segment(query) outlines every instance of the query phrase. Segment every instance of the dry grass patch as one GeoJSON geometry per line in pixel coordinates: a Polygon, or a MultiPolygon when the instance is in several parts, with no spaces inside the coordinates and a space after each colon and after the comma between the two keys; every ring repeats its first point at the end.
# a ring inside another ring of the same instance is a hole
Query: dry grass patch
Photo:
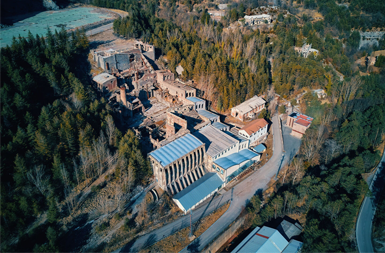
{"type": "MultiPolygon", "coordinates": [[[[155,253],[160,252],[178,252],[190,244],[190,241],[188,237],[190,231],[190,227],[187,227],[160,241],[148,248],[140,251],[140,253],[151,252],[155,253]]],[[[196,227],[193,235],[197,238],[213,224],[217,220],[226,212],[229,207],[230,203],[228,202],[212,213],[204,218],[198,221],[193,224],[193,228],[196,227]]]]}

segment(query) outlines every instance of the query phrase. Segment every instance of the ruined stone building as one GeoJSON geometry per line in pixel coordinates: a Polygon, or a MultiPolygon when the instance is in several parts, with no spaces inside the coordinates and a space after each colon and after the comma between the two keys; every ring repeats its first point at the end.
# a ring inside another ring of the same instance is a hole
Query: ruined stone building
{"type": "Polygon", "coordinates": [[[166,90],[173,96],[177,96],[180,101],[184,101],[186,98],[191,97],[196,97],[196,89],[185,84],[179,81],[175,81],[175,79],[174,75],[171,71],[159,70],[160,71],[156,71],[157,75],[157,82],[161,89],[166,90]]]}
{"type": "Polygon", "coordinates": [[[137,41],[135,44],[135,48],[139,50],[140,50],[141,53],[153,61],[155,61],[156,57],[155,52],[155,47],[152,45],[144,43],[140,41],[137,41]]]}
{"type": "Polygon", "coordinates": [[[363,47],[373,46],[377,46],[379,45],[379,41],[384,37],[385,33],[385,32],[381,31],[377,31],[363,32],[360,31],[360,38],[359,49],[361,49],[363,47]]]}
{"type": "Polygon", "coordinates": [[[145,100],[149,98],[154,97],[154,91],[156,88],[155,86],[157,82],[156,79],[156,73],[146,73],[140,78],[138,78],[138,74],[134,75],[134,77],[132,81],[133,90],[133,94],[138,97],[142,100],[145,100]]]}
{"type": "Polygon", "coordinates": [[[306,44],[306,43],[301,47],[294,47],[294,50],[298,53],[302,55],[302,56],[306,58],[310,55],[316,56],[317,54],[318,56],[319,51],[315,49],[313,49],[311,44],[306,44]]]}
{"type": "Polygon", "coordinates": [[[114,76],[106,73],[102,73],[94,77],[93,80],[96,84],[97,85],[97,89],[104,94],[107,93],[111,92],[117,88],[117,78],[114,76]]]}
{"type": "Polygon", "coordinates": [[[191,134],[186,134],[185,136],[181,137],[170,143],[150,153],[149,152],[149,157],[157,183],[164,191],[168,191],[173,195],[181,191],[202,177],[205,173],[204,163],[205,149],[205,144],[191,134]]]}
{"type": "Polygon", "coordinates": [[[244,16],[246,26],[247,25],[251,25],[249,26],[264,24],[268,24],[272,23],[273,20],[271,15],[267,14],[260,14],[262,15],[257,15],[247,16],[249,15],[244,16]]]}
{"type": "MultiPolygon", "coordinates": [[[[105,72],[110,73],[120,73],[125,76],[133,75],[135,72],[140,71],[144,73],[151,72],[154,70],[143,53],[143,45],[140,45],[135,48],[129,48],[117,49],[111,48],[107,50],[91,51],[93,59],[96,63],[98,67],[102,68],[105,72]]],[[[153,46],[145,44],[148,47],[153,48],[153,46]]]]}
{"type": "Polygon", "coordinates": [[[305,134],[306,130],[310,127],[311,123],[313,120],[314,119],[310,117],[299,113],[293,112],[287,118],[287,120],[286,125],[292,128],[291,136],[292,135],[299,138],[300,138],[305,134]]]}
{"type": "Polygon", "coordinates": [[[247,119],[254,119],[265,107],[266,102],[263,98],[256,96],[255,96],[251,98],[242,103],[237,106],[233,107],[231,110],[231,115],[236,118],[242,121],[246,120],[247,119]]]}

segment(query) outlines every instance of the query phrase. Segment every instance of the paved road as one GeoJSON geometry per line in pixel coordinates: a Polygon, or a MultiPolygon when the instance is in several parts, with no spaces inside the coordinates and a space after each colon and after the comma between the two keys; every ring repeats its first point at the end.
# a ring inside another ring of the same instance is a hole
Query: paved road
{"type": "MultiPolygon", "coordinates": [[[[112,29],[113,25],[113,20],[111,23],[104,25],[101,26],[90,30],[86,32],[86,36],[89,36],[97,34],[103,32],[107,30],[112,29]]],[[[113,12],[119,15],[123,18],[123,17],[127,16],[127,14],[123,14],[119,12],[115,12],[115,11],[109,9],[109,11],[113,12]]]]}
{"type": "MultiPolygon", "coordinates": [[[[282,136],[279,129],[278,118],[276,114],[273,118],[273,126],[272,124],[274,138],[273,145],[274,153],[270,160],[262,167],[232,189],[221,195],[212,198],[202,206],[193,211],[193,222],[194,222],[203,217],[227,201],[232,200],[231,204],[228,210],[209,228],[191,244],[195,245],[194,250],[200,251],[226,228],[232,222],[237,218],[249,199],[259,190],[264,190],[272,177],[276,174],[281,162],[282,156],[282,136]]],[[[120,250],[120,252],[136,252],[155,243],[156,242],[174,233],[178,230],[186,227],[189,225],[190,219],[189,215],[187,215],[167,225],[140,237],[135,241],[127,245],[120,250]]],[[[183,252],[187,252],[187,247],[181,251],[183,252]]]]}
{"type": "MultiPolygon", "coordinates": [[[[372,241],[372,221],[374,217],[376,209],[375,205],[373,203],[373,197],[367,196],[364,200],[361,207],[356,226],[356,235],[358,250],[360,253],[369,252],[374,252],[372,241]]],[[[379,164],[374,177],[370,185],[370,190],[373,191],[377,184],[375,185],[372,183],[376,181],[378,175],[380,175],[382,169],[383,169],[385,161],[385,151],[379,164]]]]}

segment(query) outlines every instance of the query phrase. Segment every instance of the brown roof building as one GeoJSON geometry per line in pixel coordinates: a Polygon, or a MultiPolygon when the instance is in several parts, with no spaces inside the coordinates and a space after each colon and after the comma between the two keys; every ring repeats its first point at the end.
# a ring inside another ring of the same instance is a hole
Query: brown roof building
{"type": "Polygon", "coordinates": [[[268,124],[268,122],[264,119],[257,119],[252,121],[242,128],[240,129],[239,134],[244,137],[250,140],[250,144],[257,140],[263,136],[267,134],[268,124]]]}

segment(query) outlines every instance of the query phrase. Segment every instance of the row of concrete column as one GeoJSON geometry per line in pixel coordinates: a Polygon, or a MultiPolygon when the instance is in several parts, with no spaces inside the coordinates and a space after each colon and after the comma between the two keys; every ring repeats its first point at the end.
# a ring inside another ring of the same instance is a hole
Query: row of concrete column
{"type": "Polygon", "coordinates": [[[181,191],[200,178],[205,174],[204,171],[203,166],[199,166],[199,167],[191,171],[185,175],[174,181],[170,184],[167,186],[167,190],[173,195],[181,191]]]}
{"type": "Polygon", "coordinates": [[[202,164],[203,162],[203,148],[200,148],[195,150],[186,156],[185,156],[166,167],[163,176],[164,185],[169,185],[176,180],[185,175],[196,167],[202,164]]]}

